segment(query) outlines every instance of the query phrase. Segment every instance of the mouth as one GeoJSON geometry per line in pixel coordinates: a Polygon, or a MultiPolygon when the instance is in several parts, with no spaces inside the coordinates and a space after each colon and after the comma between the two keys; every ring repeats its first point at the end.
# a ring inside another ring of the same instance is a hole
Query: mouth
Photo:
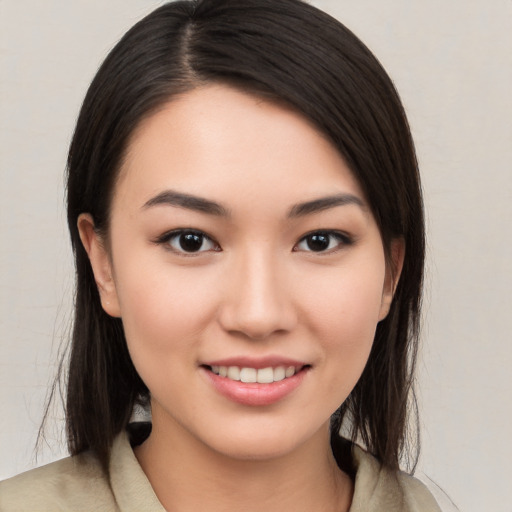
{"type": "Polygon", "coordinates": [[[312,365],[299,360],[277,355],[258,358],[241,356],[215,360],[203,361],[200,365],[201,373],[219,394],[231,401],[248,406],[268,406],[279,402],[294,393],[297,388],[301,387],[303,382],[308,380],[306,376],[312,368],[312,365]]]}
{"type": "Polygon", "coordinates": [[[204,368],[216,375],[230,380],[245,383],[271,384],[275,382],[279,382],[292,377],[298,373],[310,367],[309,365],[297,365],[299,366],[288,365],[270,366],[263,368],[256,368],[247,366],[221,365],[203,365],[204,368]]]}

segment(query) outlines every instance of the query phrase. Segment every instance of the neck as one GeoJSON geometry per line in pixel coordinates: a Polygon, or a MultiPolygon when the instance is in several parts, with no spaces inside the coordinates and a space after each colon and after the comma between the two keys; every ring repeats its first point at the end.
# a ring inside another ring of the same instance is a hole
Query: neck
{"type": "Polygon", "coordinates": [[[232,458],[213,450],[187,432],[159,428],[158,422],[154,421],[152,434],[142,445],[135,449],[135,453],[159,500],[168,512],[185,512],[201,510],[205,512],[226,512],[235,510],[276,512],[286,510],[297,512],[325,511],[347,512],[350,506],[353,490],[352,480],[337,467],[330,448],[328,426],[323,427],[315,436],[292,452],[282,456],[261,460],[232,458]]]}

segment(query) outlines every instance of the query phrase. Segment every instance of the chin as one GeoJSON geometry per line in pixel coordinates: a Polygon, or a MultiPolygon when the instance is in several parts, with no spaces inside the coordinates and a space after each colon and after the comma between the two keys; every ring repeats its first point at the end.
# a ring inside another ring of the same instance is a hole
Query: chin
{"type": "Polygon", "coordinates": [[[231,459],[242,461],[265,461],[283,457],[294,451],[295,443],[291,442],[287,442],[281,438],[277,439],[262,439],[260,437],[256,439],[245,439],[235,440],[231,439],[217,447],[216,451],[231,459]]]}
{"type": "Polygon", "coordinates": [[[325,445],[329,438],[328,423],[316,429],[298,431],[292,427],[282,427],[277,421],[270,425],[248,428],[238,428],[234,431],[226,431],[223,436],[217,436],[202,440],[214,451],[232,459],[243,461],[265,461],[284,457],[304,449],[311,444],[320,443],[325,445]]]}

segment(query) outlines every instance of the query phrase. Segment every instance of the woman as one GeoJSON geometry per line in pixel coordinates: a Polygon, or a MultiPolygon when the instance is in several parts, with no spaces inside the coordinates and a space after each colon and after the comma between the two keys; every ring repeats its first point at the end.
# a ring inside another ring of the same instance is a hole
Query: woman
{"type": "Polygon", "coordinates": [[[439,510],[429,492],[414,478],[399,472],[399,463],[407,455],[406,430],[417,342],[424,250],[422,200],[414,149],[404,112],[390,79],[365,46],[340,23],[300,0],[208,0],[175,2],[159,8],[131,29],[111,52],[92,83],[81,110],[68,158],[68,217],[77,268],[76,312],[68,376],[66,417],[69,448],[72,457],[0,483],[1,510],[241,510],[439,510]],[[135,404],[151,408],[151,426],[130,423],[135,404]]]}

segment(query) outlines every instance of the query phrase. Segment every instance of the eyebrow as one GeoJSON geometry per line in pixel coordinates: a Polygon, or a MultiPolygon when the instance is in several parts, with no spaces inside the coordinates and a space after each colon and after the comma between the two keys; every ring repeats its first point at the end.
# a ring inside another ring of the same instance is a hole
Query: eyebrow
{"type": "Polygon", "coordinates": [[[159,205],[166,205],[179,207],[217,216],[228,217],[229,215],[229,211],[221,205],[211,200],[188,194],[170,190],[166,190],[146,202],[143,206],[144,209],[159,205]]]}
{"type": "MultiPolygon", "coordinates": [[[[193,195],[171,190],[166,190],[147,201],[142,208],[145,209],[160,205],[174,206],[212,215],[222,217],[230,217],[230,211],[219,203],[208,199],[193,195]]],[[[324,210],[340,206],[351,205],[355,205],[366,211],[367,208],[364,202],[358,197],[352,194],[343,193],[330,196],[323,197],[297,204],[291,207],[287,215],[288,218],[295,218],[317,213],[324,210]]]]}
{"type": "Polygon", "coordinates": [[[320,198],[310,201],[294,205],[289,211],[288,216],[290,218],[295,218],[319,212],[321,211],[339,206],[351,205],[355,205],[366,211],[367,208],[364,202],[358,197],[352,194],[344,193],[320,198]]]}

